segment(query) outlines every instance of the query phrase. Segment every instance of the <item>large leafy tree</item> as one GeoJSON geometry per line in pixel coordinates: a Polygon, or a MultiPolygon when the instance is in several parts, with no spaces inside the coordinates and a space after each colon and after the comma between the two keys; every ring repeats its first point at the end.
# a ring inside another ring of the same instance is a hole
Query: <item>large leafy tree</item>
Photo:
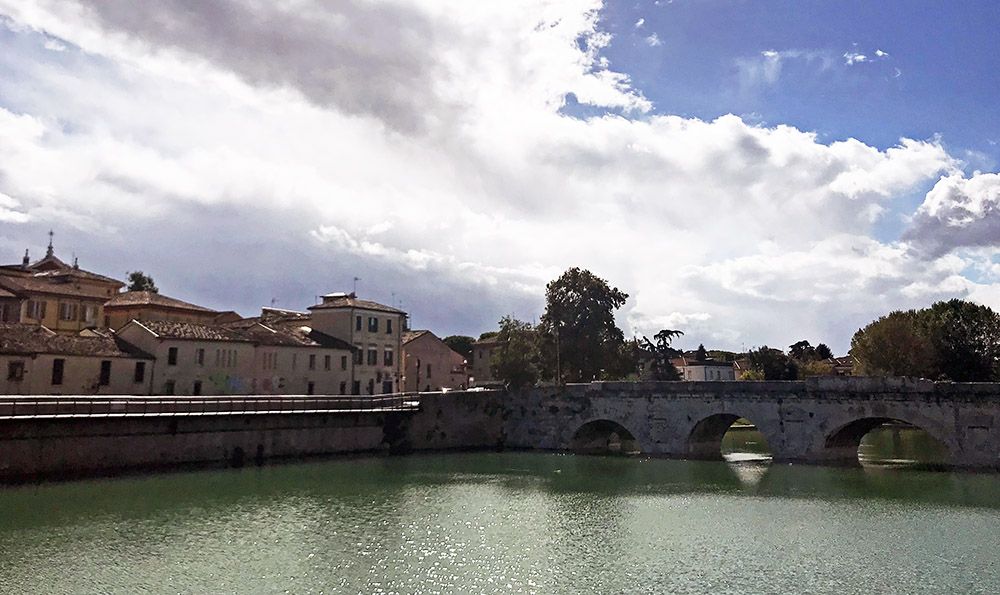
{"type": "Polygon", "coordinates": [[[931,307],[919,310],[895,311],[878,319],[856,332],[852,339],[851,353],[859,362],[862,373],[876,375],[911,376],[958,381],[987,381],[1000,379],[1000,316],[988,307],[957,299],[935,303],[931,307]]]}
{"type": "Polygon", "coordinates": [[[622,372],[625,349],[624,333],[615,325],[614,312],[624,304],[628,295],[616,288],[610,287],[607,282],[587,270],[573,267],[546,286],[546,310],[540,321],[540,329],[546,337],[546,343],[553,345],[545,365],[556,373],[557,381],[582,382],[618,376],[622,372]]]}
{"type": "Polygon", "coordinates": [[[142,271],[133,271],[128,274],[128,278],[127,291],[147,291],[155,293],[158,293],[158,289],[156,286],[152,277],[143,273],[142,271]]]}
{"type": "Polygon", "coordinates": [[[748,356],[750,367],[766,380],[794,380],[798,378],[798,367],[794,360],[779,349],[769,347],[765,345],[758,349],[749,351],[748,356]]]}
{"type": "Polygon", "coordinates": [[[858,361],[861,374],[883,376],[910,376],[935,378],[939,376],[937,357],[927,329],[923,323],[920,312],[913,310],[907,311],[895,311],[879,318],[856,332],[851,341],[851,353],[858,361]]]}
{"type": "Polygon", "coordinates": [[[1000,358],[1000,316],[988,307],[957,299],[939,302],[920,312],[928,338],[933,346],[941,376],[954,381],[986,381],[997,379],[997,365],[1000,358]]]}
{"type": "Polygon", "coordinates": [[[471,360],[473,349],[473,344],[475,340],[473,337],[461,335],[453,335],[444,338],[443,341],[449,348],[465,357],[466,359],[471,360]]]}
{"type": "Polygon", "coordinates": [[[650,361],[650,376],[652,380],[661,381],[671,381],[680,379],[679,372],[671,360],[680,355],[680,351],[670,346],[673,339],[683,335],[683,331],[664,329],[655,334],[653,342],[643,335],[640,345],[650,361]]]}
{"type": "Polygon", "coordinates": [[[535,328],[529,323],[518,320],[510,316],[506,316],[499,321],[500,330],[494,337],[499,343],[498,348],[494,350],[491,361],[491,369],[493,376],[504,383],[507,387],[515,390],[533,385],[538,381],[540,372],[539,363],[540,359],[538,335],[535,328]]]}

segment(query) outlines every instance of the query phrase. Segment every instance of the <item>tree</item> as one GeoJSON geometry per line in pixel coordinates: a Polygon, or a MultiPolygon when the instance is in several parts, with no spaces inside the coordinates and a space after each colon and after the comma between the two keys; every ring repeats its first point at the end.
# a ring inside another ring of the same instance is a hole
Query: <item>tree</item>
{"type": "Polygon", "coordinates": [[[792,344],[789,348],[788,355],[792,358],[799,361],[810,361],[817,358],[816,349],[806,340],[802,340],[792,344]]]}
{"type": "Polygon", "coordinates": [[[818,376],[830,376],[834,375],[834,368],[832,364],[827,361],[815,359],[810,361],[802,362],[798,365],[798,377],[802,378],[818,376]]]}
{"type": "Polygon", "coordinates": [[[834,356],[831,350],[825,343],[819,343],[815,348],[815,354],[818,359],[825,360],[830,359],[834,356]]]}
{"type": "Polygon", "coordinates": [[[879,318],[856,332],[852,339],[850,352],[858,361],[860,374],[886,376],[910,376],[930,378],[937,378],[940,374],[936,354],[927,329],[922,323],[920,312],[913,310],[907,311],[894,311],[885,316],[879,318]]]}
{"type": "Polygon", "coordinates": [[[156,286],[152,277],[144,274],[142,271],[136,271],[128,273],[128,280],[127,291],[148,291],[154,293],[158,293],[158,289],[156,286]]]}
{"type": "Polygon", "coordinates": [[[673,339],[683,335],[683,331],[663,329],[654,335],[655,343],[644,336],[639,346],[650,356],[650,375],[652,380],[661,381],[671,381],[680,379],[679,372],[671,360],[681,353],[670,346],[673,339]]]}
{"type": "Polygon", "coordinates": [[[748,358],[751,369],[761,373],[764,380],[795,380],[798,376],[798,367],[796,363],[779,349],[770,348],[765,345],[756,350],[748,351],[748,358]]]}
{"type": "Polygon", "coordinates": [[[1000,316],[988,307],[957,299],[936,303],[919,313],[937,360],[938,370],[943,377],[955,381],[990,381],[998,378],[997,364],[1000,359],[1000,316]]]}
{"type": "Polygon", "coordinates": [[[454,351],[460,354],[468,360],[471,360],[473,349],[473,344],[475,340],[473,337],[461,335],[454,335],[443,338],[443,342],[454,351]]]}
{"type": "Polygon", "coordinates": [[[625,347],[624,334],[615,324],[614,312],[624,304],[628,296],[589,271],[573,267],[546,286],[546,310],[539,325],[542,333],[553,347],[546,350],[546,368],[556,373],[557,381],[584,382],[615,375],[620,372],[625,347]]]}
{"type": "Polygon", "coordinates": [[[533,385],[539,380],[539,365],[538,334],[530,323],[520,321],[510,316],[506,316],[499,321],[500,330],[495,336],[500,345],[494,351],[491,361],[491,370],[494,378],[500,380],[510,389],[518,389],[533,385]]]}
{"type": "Polygon", "coordinates": [[[695,354],[695,359],[698,361],[704,361],[708,359],[708,354],[703,344],[699,344],[695,354]]]}

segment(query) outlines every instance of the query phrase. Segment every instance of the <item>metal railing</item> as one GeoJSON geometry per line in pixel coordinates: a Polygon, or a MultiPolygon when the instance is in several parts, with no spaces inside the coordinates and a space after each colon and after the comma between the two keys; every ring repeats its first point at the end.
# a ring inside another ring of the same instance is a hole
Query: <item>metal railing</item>
{"type": "Polygon", "coordinates": [[[373,396],[344,395],[328,396],[283,395],[192,396],[0,396],[0,419],[104,417],[239,415],[327,413],[367,413],[415,411],[419,409],[419,398],[411,393],[373,396]]]}

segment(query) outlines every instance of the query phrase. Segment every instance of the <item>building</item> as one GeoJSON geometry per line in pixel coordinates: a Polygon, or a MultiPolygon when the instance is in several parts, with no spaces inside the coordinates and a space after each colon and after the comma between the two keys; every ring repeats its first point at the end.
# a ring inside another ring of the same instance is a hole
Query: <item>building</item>
{"type": "Polygon", "coordinates": [[[471,386],[481,386],[494,384],[498,381],[493,377],[491,367],[492,357],[495,350],[500,347],[500,342],[494,337],[490,337],[473,342],[472,362],[469,364],[470,372],[470,379],[469,381],[471,386]]]}
{"type": "Polygon", "coordinates": [[[152,385],[152,393],[166,395],[198,395],[251,394],[255,392],[255,343],[248,335],[236,329],[184,322],[132,320],[117,331],[117,336],[156,358],[156,367],[152,385]]]}
{"type": "Polygon", "coordinates": [[[724,381],[737,379],[733,363],[708,359],[700,360],[684,356],[678,358],[674,358],[672,362],[677,369],[682,380],[689,381],[724,381]]]}
{"type": "Polygon", "coordinates": [[[0,266],[0,322],[11,322],[40,325],[56,332],[75,335],[84,329],[99,327],[104,324],[104,304],[125,285],[120,281],[81,269],[75,260],[72,266],[55,257],[51,239],[44,259],[31,263],[27,250],[21,264],[0,266]]]}
{"type": "Polygon", "coordinates": [[[86,337],[56,333],[42,325],[0,322],[0,394],[37,395],[148,395],[151,391],[154,363],[153,357],[109,333],[90,332],[86,337]]]}
{"type": "Polygon", "coordinates": [[[430,330],[404,331],[402,338],[402,390],[406,392],[426,392],[447,389],[464,389],[468,387],[468,377],[465,357],[454,351],[430,330]]]}
{"type": "Polygon", "coordinates": [[[322,297],[322,302],[309,308],[311,328],[325,334],[345,341],[356,348],[351,369],[351,394],[379,394],[398,392],[401,387],[400,355],[402,351],[401,336],[406,324],[406,313],[401,310],[371,301],[360,299],[353,293],[332,293],[322,297]]]}
{"type": "Polygon", "coordinates": [[[313,329],[302,321],[268,322],[261,318],[250,318],[227,324],[226,328],[237,329],[255,343],[250,392],[254,394],[345,395],[351,390],[351,375],[354,348],[351,344],[313,329]]]}
{"type": "Polygon", "coordinates": [[[118,330],[131,320],[147,321],[152,320],[201,324],[212,324],[218,322],[219,312],[150,291],[127,291],[115,295],[104,304],[104,327],[118,330]]]}

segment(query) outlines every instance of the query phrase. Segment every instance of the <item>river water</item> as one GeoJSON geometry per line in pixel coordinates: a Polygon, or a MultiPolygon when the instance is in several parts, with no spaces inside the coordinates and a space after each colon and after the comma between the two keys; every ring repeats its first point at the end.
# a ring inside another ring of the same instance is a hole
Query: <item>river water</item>
{"type": "Polygon", "coordinates": [[[1000,593],[1000,475],[936,472],[875,466],[862,469],[527,453],[476,453],[346,459],[254,469],[204,471],[30,486],[0,488],[0,593],[489,593],[1000,593]]]}

